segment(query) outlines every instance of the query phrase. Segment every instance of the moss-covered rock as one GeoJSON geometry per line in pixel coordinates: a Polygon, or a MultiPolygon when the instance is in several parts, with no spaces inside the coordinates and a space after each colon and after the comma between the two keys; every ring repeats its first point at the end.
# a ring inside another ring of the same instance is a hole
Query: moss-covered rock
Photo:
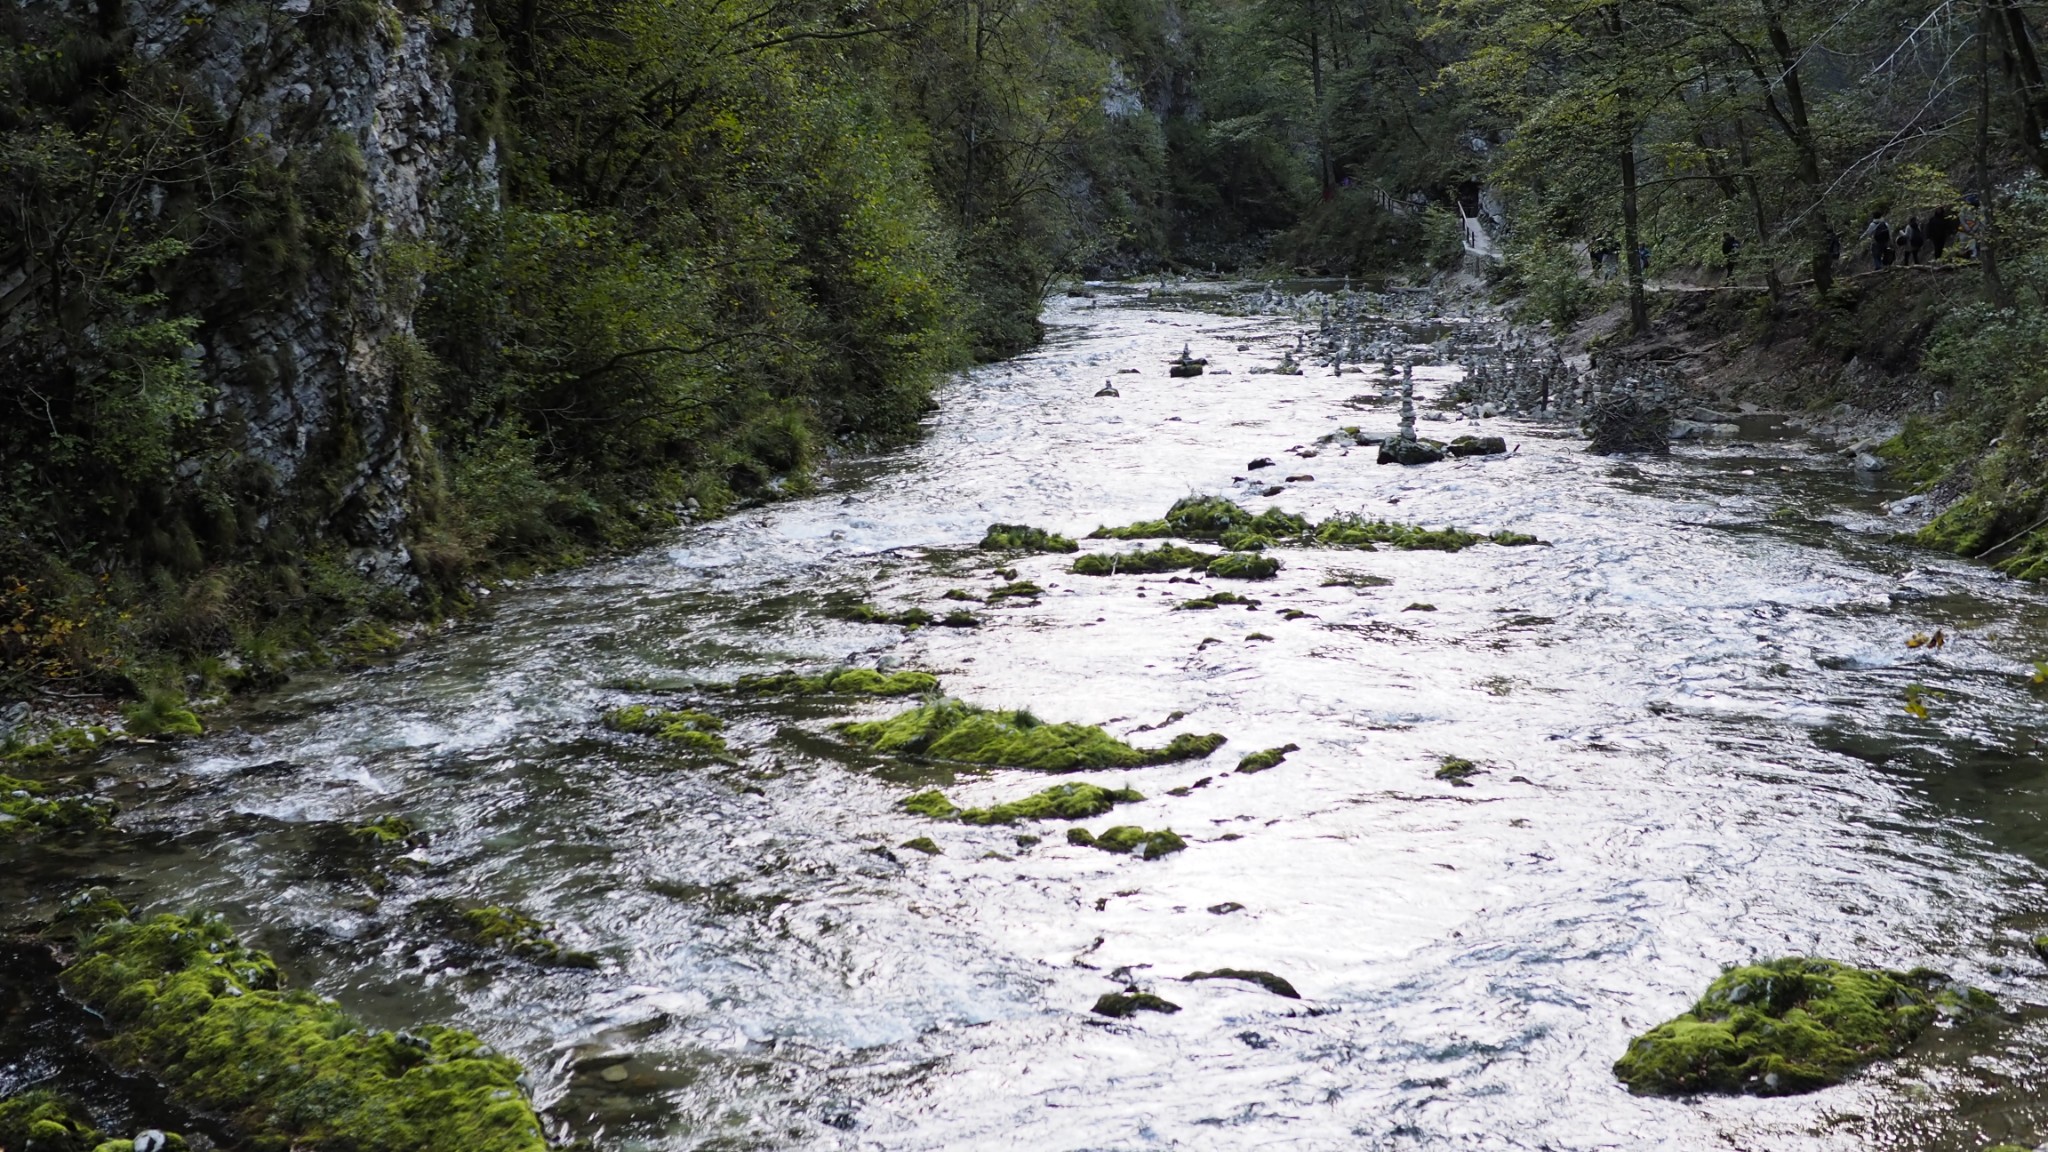
{"type": "Polygon", "coordinates": [[[1155,859],[1186,849],[1185,841],[1169,829],[1149,831],[1137,826],[1112,826],[1099,835],[1089,833],[1085,828],[1071,828],[1066,836],[1070,844],[1091,847],[1117,854],[1138,854],[1144,859],[1155,859]]]}
{"type": "Polygon", "coordinates": [[[1473,761],[1460,757],[1447,755],[1440,758],[1439,765],[1433,776],[1437,779],[1446,781],[1457,787],[1470,787],[1470,777],[1479,774],[1483,769],[1473,761]]]}
{"type": "Polygon", "coordinates": [[[91,830],[109,826],[114,810],[110,803],[86,796],[53,793],[44,784],[0,774],[0,841],[34,839],[48,834],[91,830]]]}
{"type": "Polygon", "coordinates": [[[903,842],[899,847],[919,852],[932,857],[943,853],[941,847],[929,837],[921,836],[903,842]]]}
{"type": "Polygon", "coordinates": [[[1176,502],[1162,520],[1144,521],[1121,527],[1100,527],[1089,536],[1106,539],[1177,538],[1222,541],[1228,534],[1255,535],[1271,540],[1299,537],[1308,531],[1310,524],[1305,518],[1271,507],[1256,515],[1226,498],[1205,495],[1184,498],[1176,502]]]}
{"type": "Polygon", "coordinates": [[[56,1093],[45,1090],[31,1090],[0,1101],[0,1148],[30,1152],[93,1152],[101,1143],[100,1134],[73,1103],[56,1093]]]}
{"type": "Polygon", "coordinates": [[[1020,800],[1005,802],[986,808],[958,808],[936,789],[917,793],[902,802],[907,811],[933,819],[979,825],[1007,825],[1026,820],[1047,819],[1076,820],[1092,818],[1106,813],[1117,804],[1143,801],[1144,795],[1129,788],[1112,789],[1088,783],[1065,783],[1046,789],[1020,800]]]}
{"type": "Polygon", "coordinates": [[[63,760],[92,753],[113,737],[111,731],[103,726],[91,725],[58,728],[32,739],[19,738],[11,732],[0,744],[0,763],[29,764],[63,760]]]}
{"type": "Polygon", "coordinates": [[[1031,581],[1018,581],[1003,585],[989,592],[985,598],[986,602],[993,604],[1004,599],[1015,598],[1035,598],[1043,595],[1043,589],[1031,581]]]}
{"type": "Polygon", "coordinates": [[[1127,1018],[1141,1011],[1171,1014],[1180,1011],[1180,1006],[1151,993],[1133,992],[1109,993],[1100,996],[1091,1009],[1092,1013],[1114,1018],[1127,1018]]]}
{"type": "Polygon", "coordinates": [[[425,842],[413,823],[403,817],[394,814],[380,817],[370,821],[349,826],[348,831],[351,837],[361,842],[379,847],[398,847],[413,846],[425,842]]]}
{"type": "Polygon", "coordinates": [[[1213,578],[1255,580],[1272,578],[1282,567],[1277,559],[1257,552],[1229,552],[1211,562],[1205,570],[1213,578]]]}
{"type": "Polygon", "coordinates": [[[1099,727],[1067,723],[1043,723],[1027,711],[986,709],[945,698],[884,720],[840,724],[838,728],[849,739],[878,751],[920,754],[939,759],[1049,771],[1134,767],[1205,757],[1224,742],[1222,735],[1179,735],[1164,749],[1142,750],[1111,737],[1099,727]]]}
{"type": "Polygon", "coordinates": [[[723,755],[727,749],[723,738],[717,735],[724,725],[718,718],[699,711],[685,710],[660,710],[644,705],[631,705],[609,711],[602,717],[605,727],[618,732],[651,736],[690,751],[706,755],[723,755]]]}
{"type": "Polygon", "coordinates": [[[1255,773],[1275,767],[1284,761],[1289,754],[1300,749],[1292,742],[1279,747],[1266,749],[1251,753],[1241,758],[1236,768],[1236,772],[1248,774],[1255,773]]]}
{"type": "Polygon", "coordinates": [[[837,613],[841,618],[862,623],[892,624],[912,628],[917,628],[931,625],[938,619],[926,610],[915,607],[895,612],[891,612],[871,604],[861,603],[842,609],[837,613]]]}
{"type": "Polygon", "coordinates": [[[450,920],[451,926],[463,941],[477,948],[552,966],[583,968],[595,968],[598,962],[591,954],[566,948],[552,936],[553,926],[516,909],[497,906],[461,908],[450,920]]]}
{"type": "Polygon", "coordinates": [[[1323,546],[1371,550],[1381,543],[1400,550],[1427,550],[1456,552],[1480,543],[1485,538],[1456,528],[1426,529],[1413,525],[1351,517],[1333,517],[1317,527],[1314,539],[1323,546]]]}
{"type": "Polygon", "coordinates": [[[937,678],[927,673],[911,671],[885,673],[870,669],[841,669],[810,676],[794,672],[785,672],[762,675],[743,675],[732,685],[736,691],[756,695],[848,695],[890,697],[917,695],[935,692],[939,685],[937,678]]]}
{"type": "Polygon", "coordinates": [[[116,918],[89,936],[60,977],[64,988],[104,1020],[111,1033],[99,1050],[121,1068],[155,1075],[179,1105],[217,1118],[255,1152],[360,1152],[365,1149],[406,1149],[418,1152],[546,1152],[536,1114],[519,1086],[520,1067],[465,1032],[431,1025],[401,1034],[364,1029],[331,1001],[304,992],[281,990],[278,969],[267,955],[245,948],[220,920],[163,915],[139,922],[116,918]]]}
{"type": "Polygon", "coordinates": [[[1211,610],[1228,605],[1237,605],[1249,608],[1258,608],[1260,601],[1227,591],[1220,591],[1197,598],[1184,601],[1176,605],[1176,610],[1211,610]]]}
{"type": "Polygon", "coordinates": [[[1072,553],[1078,550],[1078,544],[1072,539],[1027,525],[992,523],[980,544],[983,550],[1064,553],[1072,553]]]}
{"type": "Polygon", "coordinates": [[[1230,968],[1219,968],[1214,970],[1198,971],[1182,977],[1182,982],[1195,982],[1207,980],[1232,980],[1250,983],[1276,995],[1299,1000],[1300,995],[1290,982],[1268,971],[1230,968]]]}
{"type": "Polygon", "coordinates": [[[1154,548],[1129,552],[1084,555],[1074,561],[1070,569],[1074,574],[1100,576],[1123,574],[1152,574],[1180,570],[1203,570],[1219,558],[1219,554],[1192,549],[1170,543],[1154,548]]]}
{"type": "Polygon", "coordinates": [[[1274,546],[1276,542],[1271,538],[1258,532],[1234,529],[1224,533],[1218,541],[1226,550],[1235,552],[1239,551],[1258,552],[1274,546]]]}
{"type": "Polygon", "coordinates": [[[1792,957],[1732,968],[1720,975],[1689,1011],[1635,1039],[1614,1067],[1615,1075],[1637,1094],[1721,1093],[1763,1095],[1799,1094],[1837,1083],[1869,1063],[1896,1055],[1941,1014],[1991,1010],[1996,1006],[1983,992],[1954,985],[1944,976],[1924,970],[1905,972],[1857,968],[1830,960],[1792,957]]]}
{"type": "Polygon", "coordinates": [[[1448,443],[1446,449],[1449,454],[1456,457],[1502,454],[1507,453],[1507,446],[1503,438],[1498,436],[1484,436],[1460,435],[1448,443]]]}
{"type": "Polygon", "coordinates": [[[1488,541],[1498,546],[1509,547],[1538,546],[1546,543],[1533,535],[1505,530],[1493,532],[1487,537],[1488,541]]]}

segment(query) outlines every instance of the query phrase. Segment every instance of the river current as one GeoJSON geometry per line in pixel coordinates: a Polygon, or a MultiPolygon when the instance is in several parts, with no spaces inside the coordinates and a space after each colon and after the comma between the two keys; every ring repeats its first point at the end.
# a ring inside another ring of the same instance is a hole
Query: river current
{"type": "MultiPolygon", "coordinates": [[[[141,909],[218,908],[292,975],[383,1027],[441,1018],[522,1057],[557,1135],[612,1149],[1963,1149],[2048,1137],[2039,1091],[2047,968],[2028,942],[2048,924],[2036,658],[2048,655],[2042,596],[1972,564],[1893,543],[1887,498],[1831,450],[1753,419],[1742,437],[1653,458],[1596,458],[1560,427],[1498,419],[1423,427],[1504,435],[1514,453],[1407,469],[1319,440],[1343,424],[1391,433],[1395,407],[1346,401],[1379,385],[1355,368],[1261,375],[1304,328],[1301,319],[1111,292],[1052,303],[1043,348],[960,376],[914,447],[833,466],[814,493],[683,530],[665,547],[527,583],[384,668],[300,679],[192,743],[112,761],[123,835],[0,882],[3,898],[39,906],[92,879],[141,909]],[[2013,1018],[1938,1030],[1899,1061],[1825,1092],[1776,1100],[1632,1098],[1610,1072],[1631,1036],[1683,1010],[1724,965],[1793,953],[1945,971],[1994,993],[2013,1018]],[[963,804],[1016,798],[1050,782],[1027,771],[969,771],[849,750],[830,723],[891,713],[903,703],[746,702],[692,694],[692,684],[841,663],[929,670],[958,698],[1102,726],[1141,745],[1213,730],[1230,742],[1208,760],[1074,778],[1135,787],[1150,798],[1092,822],[1174,828],[1189,848],[1152,861],[1067,844],[1063,825],[975,828],[905,814],[901,799],[934,784],[963,804]],[[1175,611],[1196,589],[1161,576],[1078,577],[1064,556],[999,557],[973,548],[991,521],[1069,532],[1151,518],[1195,492],[1293,511],[1533,533],[1548,546],[1439,552],[1280,550],[1281,574],[1241,590],[1258,606],[1175,611]],[[450,897],[520,907],[599,959],[594,970],[458,962],[423,910],[450,897]],[[319,864],[322,836],[382,814],[403,814],[427,834],[415,868],[379,894],[319,864]],[[674,697],[722,714],[737,763],[708,764],[598,726],[607,707],[674,697]],[[1044,596],[975,609],[982,627],[913,629],[840,619],[845,602],[942,610],[1006,582],[1005,565],[1044,596]],[[1111,1021],[1088,1007],[1133,984],[1184,1009],[1111,1021]],[[1300,989],[1298,1001],[1240,982],[1178,979],[1216,967],[1270,970],[1300,989]],[[1300,751],[1256,776],[1230,771],[1242,754],[1292,742],[1300,751]],[[1211,367],[1190,381],[1165,374],[1184,342],[1211,367]],[[1445,755],[1480,766],[1464,787],[1435,775],[1445,755]]],[[[1434,396],[1459,375],[1450,363],[1417,369],[1418,393],[1434,396]]]]}

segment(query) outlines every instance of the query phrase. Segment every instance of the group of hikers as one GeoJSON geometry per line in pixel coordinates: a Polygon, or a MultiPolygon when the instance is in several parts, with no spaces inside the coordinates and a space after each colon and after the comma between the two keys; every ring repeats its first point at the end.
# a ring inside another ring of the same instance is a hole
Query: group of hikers
{"type": "Polygon", "coordinates": [[[1894,227],[1881,210],[1874,212],[1861,237],[1868,244],[1872,270],[1880,271],[1895,264],[1910,266],[1940,260],[1950,242],[1961,236],[1969,258],[1976,259],[1976,240],[1979,229],[1978,196],[1971,194],[1965,198],[1965,210],[1959,214],[1953,206],[1945,205],[1930,211],[1924,221],[1918,214],[1911,215],[1904,224],[1894,227]]]}

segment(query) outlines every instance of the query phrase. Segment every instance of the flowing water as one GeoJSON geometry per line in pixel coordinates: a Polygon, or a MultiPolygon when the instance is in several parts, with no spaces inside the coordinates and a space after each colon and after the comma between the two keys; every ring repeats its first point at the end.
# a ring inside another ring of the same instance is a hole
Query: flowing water
{"type": "MultiPolygon", "coordinates": [[[[2027,941],[2048,922],[2036,658],[2048,652],[2041,596],[1971,565],[1891,543],[1883,499],[1827,450],[1754,421],[1749,439],[1650,459],[1599,459],[1554,427],[1492,420],[1515,454],[1404,470],[1317,440],[1340,424],[1391,432],[1392,407],[1346,405],[1370,377],[1250,375],[1295,341],[1298,323],[1115,295],[1055,302],[1042,350],[964,375],[915,447],[834,467],[817,493],[685,530],[669,546],[499,592],[490,610],[372,672],[302,679],[193,744],[110,760],[121,834],[15,867],[0,899],[32,911],[90,879],[143,909],[218,908],[292,974],[383,1027],[445,1018],[523,1057],[556,1133],[613,1149],[1978,1148],[1987,1139],[2048,1137],[2048,1109],[2036,1107],[2044,967],[2027,941]],[[1635,1099],[1609,1072],[1630,1036],[1683,1009],[1725,964],[1791,953],[1944,970],[1996,993],[2013,1019],[1941,1030],[1896,1064],[1811,1096],[1774,1099],[1635,1099]],[[901,798],[934,783],[965,804],[1017,797],[1048,782],[1025,771],[972,772],[848,750],[829,725],[903,705],[745,702],[690,690],[737,674],[844,662],[930,670],[959,698],[1104,726],[1140,744],[1215,730],[1231,742],[1208,761],[1081,776],[1151,797],[1097,821],[1177,829],[1189,849],[1154,862],[1068,845],[1063,826],[970,828],[904,814],[901,798]],[[1151,517],[1198,491],[1319,517],[1337,513],[1534,533],[1550,546],[1435,552],[1284,550],[1278,578],[1244,587],[1258,607],[1174,611],[1195,589],[1162,577],[1069,575],[1066,556],[1004,558],[972,549],[992,520],[1072,532],[1151,517]],[[517,905],[600,959],[591,971],[469,961],[432,927],[436,900],[517,905]],[[599,727],[605,708],[673,697],[723,714],[737,763],[711,765],[599,727]],[[907,630],[837,618],[847,601],[946,609],[945,590],[988,591],[1008,563],[1045,596],[981,609],[982,628],[907,630]],[[415,866],[380,891],[334,859],[346,823],[403,813],[429,835],[415,866]],[[1161,993],[1184,1010],[1109,1021],[1088,1007],[1129,984],[1161,993]],[[1223,966],[1279,973],[1303,998],[1181,975],[1223,966]],[[1289,742],[1300,751],[1257,776],[1231,772],[1241,754],[1289,742]],[[1163,367],[1186,341],[1212,365],[1202,378],[1169,381],[1163,367]],[[1481,764],[1466,788],[1434,776],[1448,754],[1481,764]],[[923,834],[944,850],[930,857],[897,846],[923,834]],[[1391,584],[1324,586],[1347,573],[1391,584]]],[[[0,1089],[55,1066],[49,1053],[13,1054],[0,1089]]],[[[1456,377],[1447,365],[1417,370],[1424,394],[1456,377]]]]}

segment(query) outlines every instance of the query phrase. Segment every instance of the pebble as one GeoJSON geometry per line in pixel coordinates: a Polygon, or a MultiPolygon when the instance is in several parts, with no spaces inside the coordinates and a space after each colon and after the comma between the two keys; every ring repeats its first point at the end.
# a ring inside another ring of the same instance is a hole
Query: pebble
{"type": "Polygon", "coordinates": [[[607,1083],[621,1083],[627,1080],[630,1074],[626,1067],[622,1064],[608,1067],[601,1071],[600,1078],[607,1083]]]}

